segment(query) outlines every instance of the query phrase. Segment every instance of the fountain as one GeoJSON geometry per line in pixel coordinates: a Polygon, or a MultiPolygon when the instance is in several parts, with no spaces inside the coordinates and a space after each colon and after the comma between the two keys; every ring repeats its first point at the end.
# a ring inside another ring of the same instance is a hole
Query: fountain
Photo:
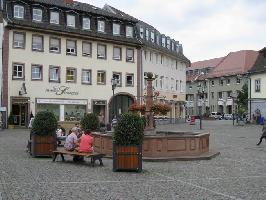
{"type": "MultiPolygon", "coordinates": [[[[206,159],[210,159],[220,154],[218,152],[209,152],[209,133],[184,132],[172,131],[156,131],[154,124],[154,120],[153,113],[151,110],[153,103],[153,96],[152,81],[156,78],[154,78],[152,73],[147,73],[147,87],[146,110],[145,115],[146,119],[146,123],[144,140],[142,150],[143,156],[143,160],[152,161],[184,160],[206,159]]],[[[111,157],[113,152],[112,134],[111,132],[106,134],[98,133],[94,133],[94,150],[97,152],[103,153],[110,157],[111,157]]]]}

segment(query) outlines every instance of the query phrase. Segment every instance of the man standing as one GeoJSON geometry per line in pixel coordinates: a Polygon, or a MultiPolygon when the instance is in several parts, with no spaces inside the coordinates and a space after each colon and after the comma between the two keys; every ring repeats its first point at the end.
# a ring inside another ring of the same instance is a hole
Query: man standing
{"type": "Polygon", "coordinates": [[[256,145],[260,145],[262,141],[263,137],[266,141],[266,126],[264,125],[262,129],[262,135],[261,135],[259,143],[256,145]]]}

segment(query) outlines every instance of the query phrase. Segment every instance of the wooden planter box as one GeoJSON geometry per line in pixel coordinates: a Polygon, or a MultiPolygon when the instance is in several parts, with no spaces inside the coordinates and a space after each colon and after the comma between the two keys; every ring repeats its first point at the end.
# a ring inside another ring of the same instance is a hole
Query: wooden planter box
{"type": "Polygon", "coordinates": [[[56,149],[56,137],[54,136],[50,136],[44,135],[46,136],[34,135],[34,133],[31,137],[31,144],[30,151],[32,156],[34,157],[43,156],[47,156],[51,157],[52,156],[52,152],[56,149]]]}
{"type": "Polygon", "coordinates": [[[137,146],[121,146],[114,144],[113,145],[113,171],[134,171],[141,172],[142,170],[142,147],[141,145],[137,146]]]}

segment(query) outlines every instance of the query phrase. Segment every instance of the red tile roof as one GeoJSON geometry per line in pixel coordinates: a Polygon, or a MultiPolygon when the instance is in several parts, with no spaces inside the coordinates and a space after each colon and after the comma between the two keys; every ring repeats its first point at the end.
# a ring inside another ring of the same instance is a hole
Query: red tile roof
{"type": "Polygon", "coordinates": [[[200,61],[195,62],[190,65],[192,66],[186,69],[188,70],[200,69],[210,67],[212,68],[218,65],[224,58],[225,57],[219,57],[221,58],[216,58],[208,60],[200,61]]]}

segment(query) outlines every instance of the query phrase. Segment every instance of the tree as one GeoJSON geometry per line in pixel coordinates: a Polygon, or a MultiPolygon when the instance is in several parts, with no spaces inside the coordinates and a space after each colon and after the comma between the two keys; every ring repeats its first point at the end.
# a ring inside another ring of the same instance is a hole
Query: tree
{"type": "Polygon", "coordinates": [[[241,91],[239,91],[236,101],[236,102],[238,106],[238,114],[242,115],[242,114],[248,110],[248,84],[246,84],[248,83],[244,84],[241,91]]]}

